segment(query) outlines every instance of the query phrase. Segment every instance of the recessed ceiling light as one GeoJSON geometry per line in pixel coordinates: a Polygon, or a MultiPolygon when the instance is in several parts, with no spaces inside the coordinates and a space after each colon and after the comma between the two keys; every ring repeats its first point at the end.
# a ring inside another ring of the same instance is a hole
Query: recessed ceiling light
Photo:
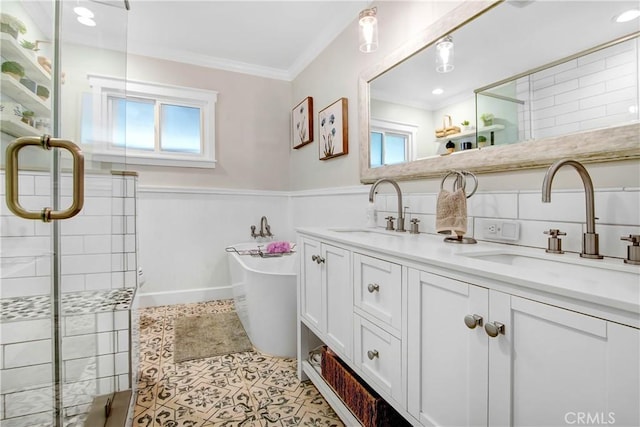
{"type": "Polygon", "coordinates": [[[640,10],[638,9],[630,9],[619,14],[614,17],[614,21],[618,23],[621,23],[628,22],[639,17],[640,17],[640,10]]]}
{"type": "Polygon", "coordinates": [[[444,93],[444,90],[441,88],[437,88],[432,91],[432,94],[436,95],[440,95],[444,93]]]}
{"type": "Polygon", "coordinates": [[[90,10],[84,7],[78,6],[73,9],[74,12],[79,16],[89,18],[93,18],[94,16],[93,12],[90,10]]]}
{"type": "Polygon", "coordinates": [[[90,27],[94,27],[96,26],[96,22],[92,19],[87,17],[79,16],[78,15],[77,20],[82,24],[90,27]]]}

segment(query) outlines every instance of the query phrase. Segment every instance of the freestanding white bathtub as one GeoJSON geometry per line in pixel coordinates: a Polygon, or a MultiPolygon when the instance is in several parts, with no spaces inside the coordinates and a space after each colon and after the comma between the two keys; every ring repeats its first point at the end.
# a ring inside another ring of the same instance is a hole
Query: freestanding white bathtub
{"type": "MultiPolygon", "coordinates": [[[[284,357],[296,357],[296,277],[297,253],[275,257],[261,257],[228,252],[228,256],[232,287],[237,313],[252,343],[256,349],[267,354],[284,357]]],[[[257,243],[231,245],[238,250],[257,249],[257,243]]]]}

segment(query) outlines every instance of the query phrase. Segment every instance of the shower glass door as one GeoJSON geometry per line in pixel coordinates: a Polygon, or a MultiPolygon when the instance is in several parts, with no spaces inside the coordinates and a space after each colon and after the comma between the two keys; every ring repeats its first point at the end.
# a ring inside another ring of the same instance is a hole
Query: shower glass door
{"type": "Polygon", "coordinates": [[[126,69],[127,12],[124,1],[35,1],[2,0],[0,120],[2,191],[0,234],[0,423],[3,427],[32,426],[83,426],[95,398],[132,388],[135,383],[132,360],[130,308],[136,285],[135,225],[135,177],[127,173],[124,147],[120,148],[117,162],[100,162],[100,152],[109,149],[113,125],[105,98],[90,86],[90,76],[107,75],[122,82],[123,95],[126,69]],[[42,217],[43,208],[48,207],[55,213],[80,204],[82,209],[71,218],[47,221],[22,218],[5,195],[14,192],[18,194],[13,199],[23,211],[36,212],[42,217]],[[84,159],[84,171],[79,170],[80,154],[84,159]],[[24,137],[33,137],[23,148],[24,137]],[[7,161],[7,147],[14,156],[7,161]],[[62,147],[79,147],[70,151],[62,147]]]}

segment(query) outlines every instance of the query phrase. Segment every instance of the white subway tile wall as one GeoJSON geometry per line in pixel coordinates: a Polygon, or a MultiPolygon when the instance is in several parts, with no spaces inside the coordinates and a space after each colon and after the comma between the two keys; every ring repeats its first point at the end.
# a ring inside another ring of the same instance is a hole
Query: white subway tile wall
{"type": "MultiPolygon", "coordinates": [[[[83,210],[74,218],[61,222],[62,322],[62,362],[64,366],[64,412],[66,419],[86,413],[95,395],[131,388],[136,382],[137,374],[130,371],[130,352],[136,349],[135,342],[130,340],[130,313],[128,307],[137,280],[136,231],[136,177],[105,174],[85,176],[85,201],[83,210]]],[[[51,305],[49,299],[51,288],[51,224],[17,218],[2,204],[0,215],[0,235],[2,239],[0,300],[2,304],[2,322],[0,326],[0,390],[1,424],[20,426],[51,423],[52,375],[51,305]]],[[[20,201],[25,208],[37,210],[50,205],[50,180],[48,174],[35,172],[21,172],[19,177],[20,201]]],[[[71,177],[63,175],[61,207],[71,204],[71,177]]],[[[0,195],[5,192],[3,175],[0,195]]]]}

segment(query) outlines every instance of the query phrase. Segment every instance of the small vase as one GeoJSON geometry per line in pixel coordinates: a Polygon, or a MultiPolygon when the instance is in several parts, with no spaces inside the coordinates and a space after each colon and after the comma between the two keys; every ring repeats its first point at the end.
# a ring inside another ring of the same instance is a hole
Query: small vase
{"type": "Polygon", "coordinates": [[[485,127],[492,126],[493,124],[493,119],[488,119],[490,120],[483,120],[484,125],[485,127]]]}

